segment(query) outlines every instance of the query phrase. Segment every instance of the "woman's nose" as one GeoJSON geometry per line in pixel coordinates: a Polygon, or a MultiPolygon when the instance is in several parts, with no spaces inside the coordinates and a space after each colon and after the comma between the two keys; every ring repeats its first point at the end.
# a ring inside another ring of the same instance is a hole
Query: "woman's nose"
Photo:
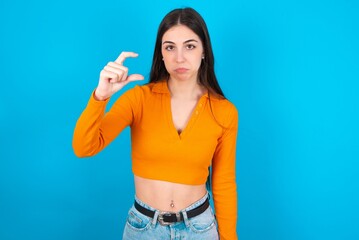
{"type": "Polygon", "coordinates": [[[182,49],[178,49],[176,55],[176,61],[179,62],[184,62],[185,60],[184,55],[182,49]]]}

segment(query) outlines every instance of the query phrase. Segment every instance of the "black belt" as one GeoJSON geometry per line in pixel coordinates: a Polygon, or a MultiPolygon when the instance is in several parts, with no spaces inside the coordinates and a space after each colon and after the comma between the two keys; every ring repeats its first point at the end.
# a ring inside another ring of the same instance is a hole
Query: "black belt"
{"type": "MultiPolygon", "coordinates": [[[[183,216],[182,212],[175,213],[173,212],[161,212],[158,216],[158,220],[160,224],[164,226],[183,221],[183,216]]],[[[190,218],[197,216],[204,212],[209,206],[209,198],[207,198],[201,205],[197,207],[186,212],[187,213],[187,217],[190,218]]],[[[153,218],[155,214],[155,211],[150,210],[142,206],[135,201],[134,206],[139,212],[151,218],[153,218]]]]}

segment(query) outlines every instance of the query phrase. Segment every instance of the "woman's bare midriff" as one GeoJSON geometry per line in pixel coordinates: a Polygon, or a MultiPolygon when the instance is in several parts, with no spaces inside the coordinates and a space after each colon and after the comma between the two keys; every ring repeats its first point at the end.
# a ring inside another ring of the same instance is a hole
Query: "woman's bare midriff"
{"type": "Polygon", "coordinates": [[[134,176],[135,184],[135,189],[137,198],[148,205],[158,210],[163,211],[177,212],[189,206],[203,197],[207,192],[205,184],[199,185],[188,185],[169,182],[156,180],[147,179],[142,177],[134,176]]]}

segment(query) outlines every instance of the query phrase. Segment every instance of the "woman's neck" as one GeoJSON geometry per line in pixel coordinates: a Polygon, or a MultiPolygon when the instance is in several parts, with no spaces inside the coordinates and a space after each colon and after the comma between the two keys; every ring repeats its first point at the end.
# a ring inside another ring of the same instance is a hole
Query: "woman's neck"
{"type": "Polygon", "coordinates": [[[197,81],[179,81],[174,79],[170,77],[168,81],[168,87],[172,97],[177,98],[185,99],[189,100],[194,99],[198,99],[204,94],[205,90],[205,88],[198,84],[197,81]]]}

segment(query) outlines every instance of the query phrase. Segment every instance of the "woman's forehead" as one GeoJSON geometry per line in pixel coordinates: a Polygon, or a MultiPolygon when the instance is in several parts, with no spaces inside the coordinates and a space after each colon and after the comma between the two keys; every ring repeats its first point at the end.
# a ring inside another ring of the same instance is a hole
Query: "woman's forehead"
{"type": "Polygon", "coordinates": [[[165,32],[162,38],[162,42],[169,41],[175,43],[182,43],[187,42],[192,39],[198,42],[200,42],[200,39],[196,33],[191,30],[191,29],[184,25],[177,25],[170,28],[170,29],[165,32]]]}

